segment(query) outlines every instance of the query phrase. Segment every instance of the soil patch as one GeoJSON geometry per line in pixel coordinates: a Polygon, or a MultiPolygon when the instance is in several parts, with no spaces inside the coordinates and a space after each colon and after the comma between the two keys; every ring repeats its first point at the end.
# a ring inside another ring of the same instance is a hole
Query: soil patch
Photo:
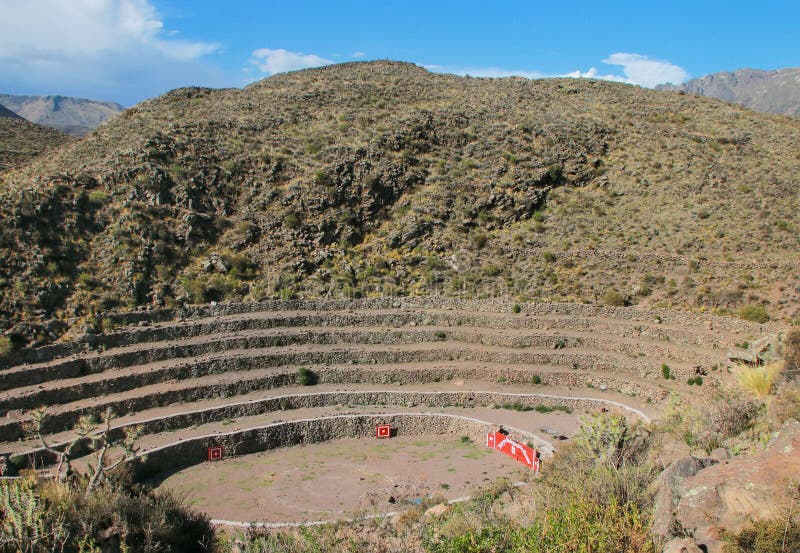
{"type": "Polygon", "coordinates": [[[449,499],[470,495],[480,486],[501,476],[520,479],[531,473],[510,458],[458,436],[406,436],[379,441],[373,438],[344,439],[265,452],[194,466],[166,477],[161,486],[185,495],[190,504],[218,519],[242,521],[306,521],[345,518],[361,514],[379,514],[400,510],[419,502],[426,496],[440,495],[449,499]]]}

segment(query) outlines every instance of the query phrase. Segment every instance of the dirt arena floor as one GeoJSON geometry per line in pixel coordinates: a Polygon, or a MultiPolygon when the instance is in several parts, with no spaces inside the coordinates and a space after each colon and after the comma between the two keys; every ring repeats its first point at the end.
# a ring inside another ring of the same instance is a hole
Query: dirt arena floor
{"type": "Polygon", "coordinates": [[[473,443],[457,435],[396,437],[389,440],[377,440],[373,438],[347,439],[275,450],[195,466],[167,476],[160,485],[185,496],[190,504],[217,519],[240,521],[308,521],[333,519],[365,514],[382,514],[403,509],[430,495],[440,495],[448,499],[463,497],[500,476],[518,481],[530,476],[529,470],[501,453],[489,449],[482,443],[473,443]]]}

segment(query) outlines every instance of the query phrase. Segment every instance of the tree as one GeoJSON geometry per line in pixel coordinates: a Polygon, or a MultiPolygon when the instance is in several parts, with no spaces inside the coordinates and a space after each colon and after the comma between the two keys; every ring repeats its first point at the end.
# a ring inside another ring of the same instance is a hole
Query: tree
{"type": "Polygon", "coordinates": [[[72,475],[72,463],[74,450],[79,443],[87,442],[89,447],[96,455],[94,464],[89,463],[87,476],[88,480],[86,491],[87,497],[100,484],[107,474],[125,462],[132,460],[138,451],[136,441],[141,433],[140,427],[127,427],[120,433],[112,430],[113,411],[108,407],[102,416],[100,425],[90,416],[81,417],[74,429],[75,435],[73,439],[59,448],[49,444],[43,434],[47,415],[46,408],[41,408],[30,412],[29,432],[39,440],[43,448],[58,459],[56,476],[62,483],[72,475]],[[122,455],[112,461],[109,457],[114,449],[121,449],[122,455]]]}

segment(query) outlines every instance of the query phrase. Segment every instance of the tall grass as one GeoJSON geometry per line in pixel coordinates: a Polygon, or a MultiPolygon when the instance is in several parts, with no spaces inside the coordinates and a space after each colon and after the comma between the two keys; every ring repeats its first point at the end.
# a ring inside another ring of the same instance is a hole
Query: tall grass
{"type": "Polygon", "coordinates": [[[781,372],[783,363],[779,362],[774,362],[763,366],[755,366],[741,365],[735,371],[736,380],[741,388],[752,393],[758,397],[765,397],[770,394],[773,389],[777,379],[781,372]]]}

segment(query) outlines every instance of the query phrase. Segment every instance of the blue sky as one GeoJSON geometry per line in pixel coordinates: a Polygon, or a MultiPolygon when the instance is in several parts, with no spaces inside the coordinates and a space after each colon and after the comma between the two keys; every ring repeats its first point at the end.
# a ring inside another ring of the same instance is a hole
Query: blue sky
{"type": "Polygon", "coordinates": [[[113,100],[128,106],[179,86],[241,86],[277,72],[335,62],[389,58],[414,62],[438,71],[491,76],[517,75],[536,77],[571,75],[613,79],[646,86],[745,67],[769,69],[800,66],[800,3],[794,1],[764,2],[682,0],[646,2],[580,1],[514,1],[492,2],[415,0],[252,2],[227,0],[0,0],[0,93],[72,95],[113,100]]]}

